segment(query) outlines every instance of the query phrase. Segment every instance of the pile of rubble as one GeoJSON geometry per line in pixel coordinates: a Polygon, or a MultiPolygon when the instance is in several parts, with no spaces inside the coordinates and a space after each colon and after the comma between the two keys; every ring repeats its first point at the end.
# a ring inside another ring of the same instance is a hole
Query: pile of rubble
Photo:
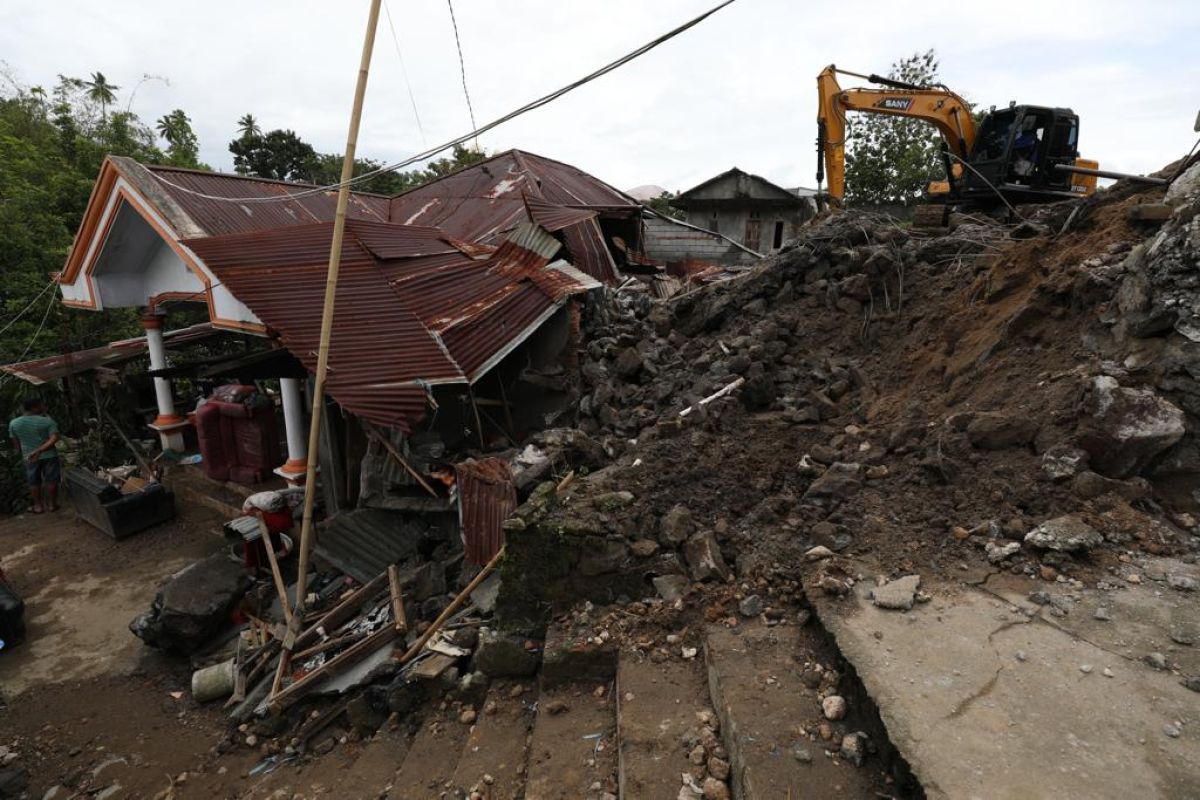
{"type": "Polygon", "coordinates": [[[638,597],[653,587],[669,599],[690,582],[809,571],[808,589],[843,594],[858,578],[840,564],[840,555],[868,557],[884,576],[952,574],[976,564],[1035,576],[1068,587],[1085,578],[1112,586],[1141,581],[1146,556],[1173,555],[1193,561],[1200,546],[1196,484],[1200,468],[1200,283],[1194,268],[1200,248],[1200,166],[1193,166],[1167,191],[1118,185],[1096,197],[1027,210],[1019,226],[966,216],[949,232],[913,231],[879,215],[844,211],[820,221],[775,259],[737,278],[661,302],[630,292],[613,295],[588,340],[579,426],[615,453],[615,464],[561,486],[540,486],[509,522],[510,557],[499,605],[514,622],[529,622],[571,596],[607,601],[638,597]]]}

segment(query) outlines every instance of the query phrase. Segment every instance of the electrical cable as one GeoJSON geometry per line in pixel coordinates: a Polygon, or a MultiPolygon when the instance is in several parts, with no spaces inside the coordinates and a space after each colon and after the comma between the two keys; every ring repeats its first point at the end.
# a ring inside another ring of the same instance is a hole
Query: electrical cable
{"type": "Polygon", "coordinates": [[[992,183],[985,178],[979,171],[966,161],[948,150],[944,153],[954,159],[970,170],[994,192],[1007,207],[1014,217],[1025,222],[1025,218],[1018,213],[1015,208],[992,183]]]}
{"type": "Polygon", "coordinates": [[[51,294],[49,303],[38,327],[22,352],[12,363],[20,363],[24,361],[26,356],[31,349],[43,330],[50,314],[56,304],[57,299],[55,295],[51,294]]]}
{"type": "Polygon", "coordinates": [[[427,146],[428,144],[411,85],[395,28],[392,19],[388,3],[384,0],[383,5],[399,61],[402,75],[405,84],[416,123],[423,145],[427,146]]]}
{"type": "MultiPolygon", "coordinates": [[[[465,67],[465,62],[461,45],[461,42],[452,0],[447,0],[447,4],[449,9],[457,50],[463,89],[469,113],[472,129],[477,129],[477,125],[468,88],[465,67]]],[[[478,137],[475,137],[475,146],[478,150],[478,137]]]]}
{"type": "Polygon", "coordinates": [[[53,278],[35,297],[2,328],[0,328],[0,334],[4,333],[24,315],[29,309],[33,307],[46,292],[48,290],[56,284],[53,278]]]}
{"type": "Polygon", "coordinates": [[[384,173],[395,171],[430,158],[474,138],[518,117],[544,106],[578,88],[623,66],[700,23],[737,0],[724,0],[716,6],[621,57],[569,84],[520,107],[468,133],[396,163],[366,172],[347,181],[324,185],[285,194],[254,198],[221,196],[200,192],[170,181],[157,172],[151,173],[158,181],[179,191],[208,200],[245,204],[277,202],[286,202],[304,197],[322,194],[349,185],[357,184],[384,173]]]}

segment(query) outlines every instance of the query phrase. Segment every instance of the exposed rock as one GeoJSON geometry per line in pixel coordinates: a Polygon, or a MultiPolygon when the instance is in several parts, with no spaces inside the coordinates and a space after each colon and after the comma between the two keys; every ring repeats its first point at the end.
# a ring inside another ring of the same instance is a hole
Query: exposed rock
{"type": "Polygon", "coordinates": [[[889,582],[881,586],[875,587],[871,592],[871,597],[874,605],[882,608],[896,610],[910,610],[913,606],[916,592],[920,585],[920,575],[909,575],[889,582]]]}
{"type": "Polygon", "coordinates": [[[692,534],[694,527],[691,513],[685,506],[677,504],[670,509],[660,522],[660,531],[664,542],[676,546],[683,543],[692,534]]]}
{"type": "Polygon", "coordinates": [[[836,695],[830,695],[822,700],[822,710],[823,714],[827,720],[834,721],[840,720],[844,718],[847,712],[847,703],[843,697],[836,695]]]}
{"type": "Polygon", "coordinates": [[[804,555],[807,561],[817,561],[833,557],[835,555],[833,551],[822,545],[818,545],[807,550],[804,555]]]}
{"type": "Polygon", "coordinates": [[[1108,478],[1091,471],[1082,471],[1071,480],[1071,489],[1075,494],[1083,499],[1093,499],[1108,494],[1114,494],[1129,501],[1145,498],[1151,494],[1151,489],[1148,483],[1144,478],[1136,477],[1125,480],[1119,480],[1108,478]]]}
{"type": "Polygon", "coordinates": [[[745,617],[757,617],[763,612],[763,604],[761,598],[757,595],[750,595],[741,600],[738,606],[740,614],[745,617]]]}
{"type": "Polygon", "coordinates": [[[994,450],[1027,446],[1033,441],[1039,427],[1036,419],[1030,416],[1011,416],[1004,414],[988,412],[982,412],[976,414],[967,426],[966,431],[971,444],[979,449],[994,450]]]}
{"type": "Polygon", "coordinates": [[[998,564],[1002,562],[1006,559],[1020,552],[1022,545],[1018,542],[1009,542],[1001,543],[993,541],[987,541],[984,547],[986,556],[989,562],[993,564],[998,564]]]}
{"type": "Polygon", "coordinates": [[[1035,547],[1062,552],[1086,551],[1101,544],[1103,540],[1101,534],[1085,522],[1077,515],[1071,514],[1046,521],[1029,532],[1025,537],[1025,543],[1035,547]]]}
{"type": "Polygon", "coordinates": [[[843,758],[857,766],[861,767],[865,763],[869,738],[866,734],[860,731],[844,736],[841,743],[840,753],[843,758]]]}
{"type": "Polygon", "coordinates": [[[525,640],[521,637],[505,634],[489,628],[481,628],[478,647],[474,655],[474,667],[490,677],[525,677],[533,675],[537,670],[540,658],[537,653],[531,652],[524,647],[525,640]]]}
{"type": "Polygon", "coordinates": [[[643,368],[643,361],[641,356],[635,348],[630,347],[623,350],[618,356],[614,365],[614,369],[617,376],[625,380],[633,380],[640,374],[643,368]]]}
{"type": "Polygon", "coordinates": [[[815,479],[804,493],[804,499],[843,499],[857,492],[863,484],[864,479],[862,464],[835,462],[819,477],[815,479]]]}
{"type": "Polygon", "coordinates": [[[147,644],[158,648],[186,653],[194,652],[227,623],[232,610],[249,587],[250,581],[242,565],[230,561],[222,552],[192,564],[171,577],[158,592],[149,611],[136,617],[130,624],[130,630],[147,644]]]}
{"type": "Polygon", "coordinates": [[[684,555],[694,580],[701,581],[711,579],[726,580],[731,574],[722,555],[714,534],[710,530],[692,535],[684,545],[684,555]]]}
{"type": "Polygon", "coordinates": [[[1188,592],[1195,591],[1200,588],[1200,581],[1190,576],[1173,574],[1167,576],[1167,582],[1170,587],[1177,590],[1188,592]]]}
{"type": "Polygon", "coordinates": [[[670,603],[681,597],[683,592],[687,589],[689,581],[686,577],[682,575],[673,574],[669,575],[657,576],[652,579],[652,583],[655,589],[666,602],[670,603]]]}
{"type": "Polygon", "coordinates": [[[640,558],[647,558],[654,555],[659,549],[659,544],[651,539],[641,539],[630,543],[629,548],[634,555],[640,558]]]}
{"type": "Polygon", "coordinates": [[[1088,453],[1080,448],[1062,445],[1050,448],[1042,456],[1041,468],[1046,475],[1053,480],[1058,481],[1068,480],[1086,469],[1088,461],[1088,453]]]}
{"type": "Polygon", "coordinates": [[[588,576],[596,576],[617,571],[629,556],[629,547],[623,540],[615,538],[605,538],[593,536],[583,537],[577,568],[581,575],[588,576]]]}
{"type": "Polygon", "coordinates": [[[730,800],[731,796],[728,786],[722,781],[710,776],[706,778],[703,784],[703,796],[704,800],[730,800]]]}
{"type": "Polygon", "coordinates": [[[1157,670],[1162,671],[1167,669],[1168,665],[1166,657],[1161,652],[1152,652],[1143,657],[1143,661],[1149,666],[1157,670]]]}
{"type": "Polygon", "coordinates": [[[1089,416],[1081,423],[1077,436],[1079,445],[1088,452],[1092,467],[1101,474],[1119,478],[1134,474],[1147,466],[1153,458],[1175,444],[1185,434],[1185,414],[1179,408],[1147,389],[1122,388],[1114,377],[1104,375],[1093,378],[1086,406],[1089,416]]]}

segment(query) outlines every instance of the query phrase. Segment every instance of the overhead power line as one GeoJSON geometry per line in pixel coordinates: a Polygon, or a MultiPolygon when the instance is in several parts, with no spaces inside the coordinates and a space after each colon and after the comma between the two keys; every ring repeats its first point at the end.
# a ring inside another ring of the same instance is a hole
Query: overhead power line
{"type": "MultiPolygon", "coordinates": [[[[452,23],[457,51],[464,94],[469,113],[471,125],[473,130],[478,127],[476,121],[470,96],[467,81],[465,69],[465,62],[458,28],[452,0],[447,0],[450,16],[452,23]]],[[[476,148],[478,148],[478,141],[476,136],[476,148]]]]}
{"type": "Polygon", "coordinates": [[[6,332],[9,328],[23,317],[40,299],[49,289],[55,285],[56,281],[51,279],[49,283],[20,311],[0,329],[0,334],[6,332]]]}
{"type": "Polygon", "coordinates": [[[587,75],[567,85],[522,106],[468,133],[399,162],[366,172],[347,181],[315,187],[287,194],[256,198],[232,197],[202,193],[173,182],[156,173],[152,173],[157,180],[182,192],[209,200],[245,204],[281,202],[325,193],[345,185],[358,184],[381,174],[398,170],[429,159],[445,151],[449,150],[520,116],[544,106],[578,88],[623,66],[700,23],[737,0],[724,0],[711,9],[587,75]]]}
{"type": "Polygon", "coordinates": [[[406,88],[418,130],[424,146],[428,144],[421,120],[401,49],[399,41],[393,22],[388,3],[384,0],[383,6],[399,61],[401,72],[406,88]]]}

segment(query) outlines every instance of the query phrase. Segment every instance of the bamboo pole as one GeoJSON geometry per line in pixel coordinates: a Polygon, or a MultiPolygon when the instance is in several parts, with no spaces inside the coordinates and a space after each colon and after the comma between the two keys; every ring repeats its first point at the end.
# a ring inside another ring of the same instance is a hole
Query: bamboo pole
{"type": "Polygon", "coordinates": [[[495,555],[426,630],[417,642],[399,658],[400,664],[405,664],[421,652],[426,643],[459,608],[468,599],[470,595],[497,566],[505,553],[505,545],[501,547],[495,555]]]}
{"type": "Polygon", "coordinates": [[[264,546],[272,574],[273,579],[279,598],[286,623],[290,624],[292,615],[287,597],[285,584],[278,564],[268,526],[263,517],[261,511],[256,514],[261,540],[264,546]]]}
{"type": "Polygon", "coordinates": [[[323,308],[308,446],[304,504],[294,608],[297,617],[303,617],[309,559],[311,549],[318,455],[331,334],[340,261],[350,189],[348,181],[353,177],[354,160],[363,104],[381,4],[381,0],[371,0],[351,114],[335,215],[323,308]]]}

